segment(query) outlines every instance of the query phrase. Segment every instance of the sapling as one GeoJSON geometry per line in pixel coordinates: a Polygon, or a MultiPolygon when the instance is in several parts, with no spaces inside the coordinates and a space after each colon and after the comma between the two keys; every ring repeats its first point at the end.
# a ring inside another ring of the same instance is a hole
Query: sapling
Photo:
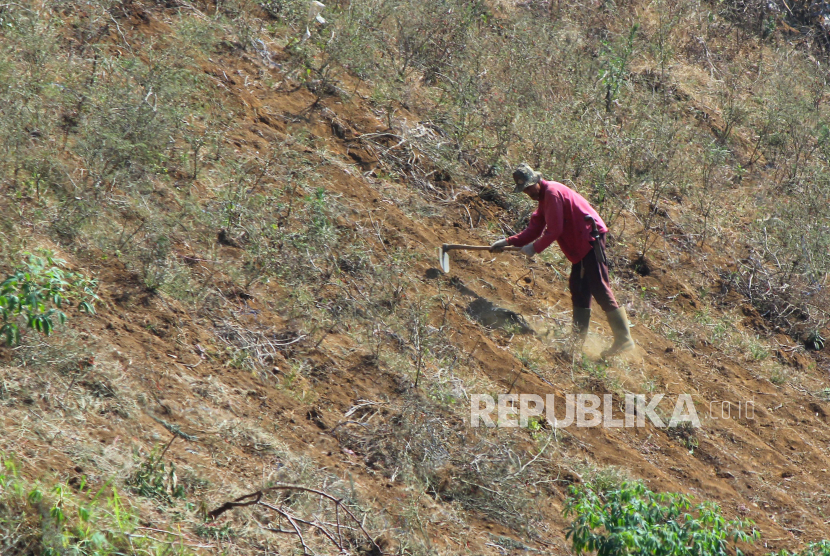
{"type": "Polygon", "coordinates": [[[0,284],[0,314],[2,321],[0,328],[0,335],[4,336],[8,346],[20,344],[20,329],[19,320],[24,317],[28,327],[48,336],[55,326],[54,318],[62,325],[68,318],[62,309],[67,302],[76,303],[79,311],[95,315],[93,304],[98,298],[95,292],[97,281],[64,269],[66,262],[45,252],[43,257],[27,253],[28,261],[19,267],[0,284]]]}

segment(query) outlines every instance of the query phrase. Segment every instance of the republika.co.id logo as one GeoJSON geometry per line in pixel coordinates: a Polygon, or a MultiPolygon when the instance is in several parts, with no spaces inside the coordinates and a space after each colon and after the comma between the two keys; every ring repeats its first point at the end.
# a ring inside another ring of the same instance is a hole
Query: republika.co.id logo
{"type": "MultiPolygon", "coordinates": [[[[543,417],[555,428],[564,428],[569,426],[622,428],[646,426],[647,419],[657,428],[675,427],[688,423],[694,427],[701,427],[700,420],[691,395],[682,393],[678,396],[668,422],[656,412],[665,394],[657,394],[646,400],[646,395],[626,394],[623,404],[615,404],[612,394],[598,394],[565,394],[565,409],[557,418],[554,394],[548,394],[544,397],[534,394],[501,394],[496,397],[486,394],[475,394],[471,396],[470,426],[475,427],[527,427],[530,419],[543,417]],[[619,416],[621,408],[623,415],[619,416]]],[[[754,401],[736,402],[717,400],[709,403],[709,417],[714,419],[745,418],[754,418],[754,401]]]]}

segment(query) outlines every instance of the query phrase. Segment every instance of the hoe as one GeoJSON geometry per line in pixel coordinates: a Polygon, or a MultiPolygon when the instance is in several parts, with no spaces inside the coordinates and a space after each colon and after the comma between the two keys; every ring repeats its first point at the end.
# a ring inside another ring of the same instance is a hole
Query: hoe
{"type": "MultiPolygon", "coordinates": [[[[457,244],[443,244],[439,249],[439,263],[441,270],[445,273],[449,273],[450,267],[449,251],[454,250],[466,250],[491,251],[491,246],[480,246],[457,244]]],[[[518,251],[522,248],[511,246],[505,246],[502,251],[518,251]]]]}

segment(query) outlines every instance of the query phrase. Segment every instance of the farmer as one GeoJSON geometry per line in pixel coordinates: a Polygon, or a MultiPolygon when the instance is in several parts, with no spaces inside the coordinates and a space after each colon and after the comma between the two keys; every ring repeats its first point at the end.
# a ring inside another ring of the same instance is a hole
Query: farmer
{"type": "Polygon", "coordinates": [[[633,349],[635,345],[630,335],[629,322],[624,308],[619,306],[610,287],[608,269],[604,255],[606,227],[599,215],[581,195],[560,183],[541,179],[541,174],[524,163],[519,165],[513,173],[516,193],[523,192],[539,204],[526,229],[519,234],[494,242],[491,247],[492,251],[498,252],[508,245],[522,247],[521,252],[530,258],[541,252],[556,240],[572,266],[569,283],[573,307],[573,330],[578,342],[582,344],[587,336],[591,314],[592,295],[605,313],[614,335],[614,344],[601,355],[605,358],[633,349]]]}

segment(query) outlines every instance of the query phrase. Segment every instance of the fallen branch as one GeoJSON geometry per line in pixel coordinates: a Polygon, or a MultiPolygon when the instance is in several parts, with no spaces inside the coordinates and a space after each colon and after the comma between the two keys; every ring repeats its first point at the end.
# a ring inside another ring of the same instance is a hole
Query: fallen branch
{"type": "Polygon", "coordinates": [[[342,499],[337,498],[323,491],[299,485],[285,484],[280,484],[238,497],[232,501],[228,501],[207,514],[210,519],[215,519],[233,508],[252,506],[256,505],[267,509],[286,519],[291,526],[291,530],[278,527],[261,526],[263,530],[283,534],[292,534],[297,536],[303,548],[304,554],[311,554],[302,533],[301,524],[321,533],[342,552],[347,551],[344,545],[342,529],[355,530],[359,529],[372,546],[381,554],[382,550],[366,530],[361,522],[343,503],[342,499]],[[311,521],[297,517],[282,505],[278,506],[262,500],[265,495],[274,492],[287,490],[303,492],[313,494],[327,499],[334,505],[336,520],[336,533],[332,533],[326,526],[326,522],[321,522],[316,517],[311,521]],[[358,527],[352,527],[341,524],[340,519],[341,509],[358,527]]]}

